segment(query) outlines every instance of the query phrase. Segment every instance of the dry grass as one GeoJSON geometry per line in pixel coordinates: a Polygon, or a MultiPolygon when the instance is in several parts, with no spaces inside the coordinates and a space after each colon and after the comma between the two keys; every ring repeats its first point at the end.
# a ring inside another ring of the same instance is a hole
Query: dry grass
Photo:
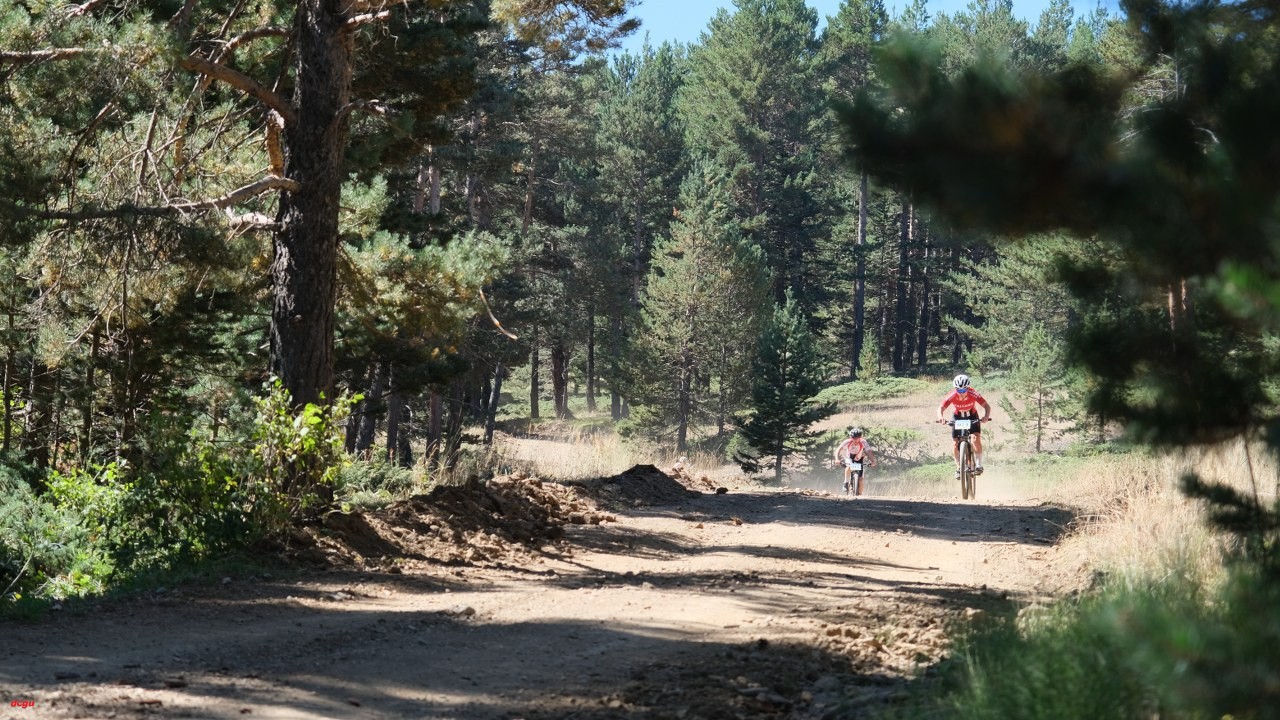
{"type": "Polygon", "coordinates": [[[1138,454],[1114,457],[1093,465],[1077,479],[1064,482],[1050,496],[1053,500],[1077,508],[1079,515],[1075,532],[1062,547],[1064,561],[1081,572],[1104,573],[1127,584],[1140,578],[1163,578],[1180,575],[1194,581],[1211,581],[1219,575],[1225,537],[1206,525],[1203,504],[1186,498],[1178,488],[1180,476],[1193,469],[1207,480],[1223,483],[1250,493],[1256,492],[1266,504],[1275,499],[1277,466],[1255,447],[1247,453],[1243,443],[1236,442],[1204,451],[1145,456],[1138,454]]]}
{"type": "MultiPolygon", "coordinates": [[[[617,475],[639,464],[652,464],[666,471],[680,459],[673,450],[661,448],[641,442],[626,441],[614,433],[589,430],[579,432],[563,429],[552,438],[499,435],[498,440],[510,469],[519,469],[546,479],[576,480],[617,475]]],[[[724,462],[718,457],[704,453],[686,454],[686,467],[696,474],[720,475],[725,472],[724,462]]]]}

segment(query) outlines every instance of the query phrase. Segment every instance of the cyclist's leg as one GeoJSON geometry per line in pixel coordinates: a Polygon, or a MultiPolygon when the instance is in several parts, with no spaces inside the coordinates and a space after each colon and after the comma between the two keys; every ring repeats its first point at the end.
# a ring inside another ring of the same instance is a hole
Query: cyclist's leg
{"type": "Polygon", "coordinates": [[[953,456],[957,475],[959,474],[960,466],[960,438],[953,436],[953,456]]]}
{"type": "Polygon", "coordinates": [[[983,466],[982,459],[982,437],[981,432],[971,434],[974,456],[975,454],[975,463],[978,470],[980,473],[983,466]]]}

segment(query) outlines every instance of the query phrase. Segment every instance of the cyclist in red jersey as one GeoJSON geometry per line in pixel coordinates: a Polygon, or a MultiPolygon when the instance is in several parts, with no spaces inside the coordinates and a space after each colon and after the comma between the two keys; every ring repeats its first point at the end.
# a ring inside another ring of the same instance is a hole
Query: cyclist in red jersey
{"type": "MultiPolygon", "coordinates": [[[[989,403],[975,390],[970,385],[970,378],[964,374],[958,374],[953,381],[954,389],[942,400],[937,413],[937,423],[946,423],[943,414],[949,404],[953,409],[953,419],[969,419],[974,420],[970,430],[973,443],[977,474],[981,474],[983,469],[982,454],[981,423],[990,419],[991,411],[989,403]],[[985,411],[982,419],[977,417],[976,406],[981,406],[985,411]]],[[[959,432],[953,430],[953,454],[956,464],[956,476],[959,477],[959,432]]]]}
{"type": "Polygon", "coordinates": [[[862,463],[872,466],[876,464],[869,445],[863,437],[863,430],[858,427],[853,427],[848,430],[848,438],[844,440],[838,445],[833,453],[835,461],[844,466],[844,487],[846,491],[852,490],[852,494],[859,496],[863,494],[863,485],[864,473],[859,471],[857,488],[851,487],[852,475],[852,463],[862,463]]]}

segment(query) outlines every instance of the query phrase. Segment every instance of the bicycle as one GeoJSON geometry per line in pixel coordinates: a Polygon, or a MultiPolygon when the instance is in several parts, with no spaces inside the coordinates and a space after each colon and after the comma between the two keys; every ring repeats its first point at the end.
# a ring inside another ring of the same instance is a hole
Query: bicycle
{"type": "Polygon", "coordinates": [[[858,496],[862,495],[863,487],[863,463],[846,456],[843,459],[843,465],[849,469],[849,478],[843,483],[844,494],[847,496],[858,496]]]}
{"type": "Polygon", "coordinates": [[[970,419],[952,419],[945,423],[959,433],[959,476],[961,487],[962,499],[976,499],[976,477],[979,473],[976,464],[970,429],[974,420],[970,419]]]}

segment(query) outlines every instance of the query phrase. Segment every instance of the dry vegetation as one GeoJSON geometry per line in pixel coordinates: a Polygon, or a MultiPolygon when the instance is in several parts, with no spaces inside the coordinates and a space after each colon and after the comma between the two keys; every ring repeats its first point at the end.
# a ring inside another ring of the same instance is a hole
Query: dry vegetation
{"type": "Polygon", "coordinates": [[[1054,492],[1055,499],[1079,509],[1076,531],[1068,538],[1062,552],[1076,567],[1109,574],[1126,582],[1180,573],[1193,580],[1212,580],[1221,570],[1221,551],[1226,538],[1206,525],[1203,505],[1184,496],[1178,488],[1178,479],[1186,472],[1195,471],[1208,480],[1223,483],[1253,493],[1269,504],[1275,498],[1277,467],[1258,447],[1247,450],[1243,443],[1237,442],[1205,450],[1153,455],[1135,454],[1097,459],[1084,468],[1079,480],[1060,485],[1054,492]],[[1272,481],[1259,483],[1257,478],[1268,478],[1272,481]]]}

